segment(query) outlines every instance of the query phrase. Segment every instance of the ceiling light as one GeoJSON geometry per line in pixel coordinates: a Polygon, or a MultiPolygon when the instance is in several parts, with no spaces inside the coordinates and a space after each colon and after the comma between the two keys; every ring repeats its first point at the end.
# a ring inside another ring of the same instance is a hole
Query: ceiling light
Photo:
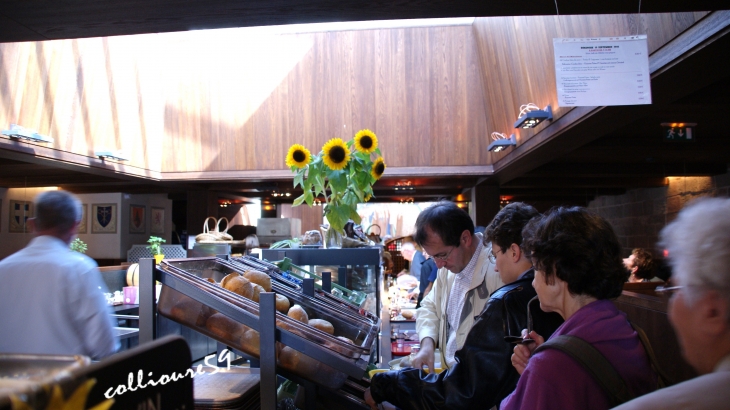
{"type": "Polygon", "coordinates": [[[488,151],[494,152],[498,152],[502,151],[508,147],[512,146],[516,146],[516,138],[513,133],[508,139],[504,134],[498,133],[492,133],[493,140],[488,147],[488,151]]]}
{"type": "Polygon", "coordinates": [[[54,139],[50,137],[44,136],[38,133],[33,130],[25,128],[16,124],[11,124],[9,130],[2,130],[1,133],[12,138],[29,140],[29,141],[45,143],[53,143],[54,139]]]}
{"type": "Polygon", "coordinates": [[[120,161],[128,161],[129,159],[126,154],[121,151],[100,150],[98,151],[94,151],[94,155],[102,159],[110,159],[120,161]]]}
{"type": "Polygon", "coordinates": [[[516,128],[533,128],[545,120],[552,121],[553,117],[551,108],[549,104],[545,109],[541,110],[534,104],[531,103],[521,106],[519,117],[513,126],[516,128]]]}

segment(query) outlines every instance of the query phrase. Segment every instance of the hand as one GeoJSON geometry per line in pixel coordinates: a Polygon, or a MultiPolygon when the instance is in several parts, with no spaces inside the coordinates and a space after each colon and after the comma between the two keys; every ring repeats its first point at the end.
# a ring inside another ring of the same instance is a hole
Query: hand
{"type": "Polygon", "coordinates": [[[378,410],[377,404],[374,400],[370,392],[370,388],[367,388],[364,392],[364,397],[366,404],[368,404],[372,410],[378,410]]]}
{"type": "Polygon", "coordinates": [[[413,359],[411,365],[415,368],[422,369],[424,365],[428,367],[431,372],[435,371],[434,362],[435,357],[434,352],[434,347],[435,343],[433,339],[429,337],[425,337],[421,342],[421,348],[419,352],[413,359]]]}
{"type": "MultiPolygon", "coordinates": [[[[532,331],[528,336],[535,341],[535,343],[525,344],[519,344],[515,346],[513,355],[511,357],[511,362],[520,376],[524,371],[534,350],[539,346],[544,343],[545,339],[534,331],[532,331]]],[[[522,333],[523,338],[527,338],[527,330],[523,328],[522,333]]]]}

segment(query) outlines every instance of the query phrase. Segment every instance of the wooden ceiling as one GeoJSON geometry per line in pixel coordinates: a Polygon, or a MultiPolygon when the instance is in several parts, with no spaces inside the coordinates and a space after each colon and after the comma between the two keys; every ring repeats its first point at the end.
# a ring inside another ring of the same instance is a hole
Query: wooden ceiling
{"type": "MultiPolygon", "coordinates": [[[[663,186],[667,176],[726,174],[730,160],[730,132],[725,125],[730,109],[727,97],[730,93],[730,36],[726,27],[709,44],[683,56],[652,80],[653,105],[647,106],[605,107],[561,131],[560,135],[522,155],[509,155],[495,165],[495,174],[485,177],[451,175],[443,177],[405,178],[385,176],[375,187],[378,200],[398,201],[408,197],[418,201],[453,197],[478,184],[499,185],[501,195],[530,202],[542,209],[559,203],[584,205],[598,195],[620,194],[634,188],[663,186]],[[660,122],[697,122],[696,141],[689,145],[663,143],[660,122]],[[395,191],[396,184],[408,182],[415,187],[415,191],[395,191]]],[[[4,0],[0,16],[0,42],[9,42],[120,35],[200,29],[318,22],[425,18],[555,14],[555,3],[551,1],[474,2],[467,0],[450,1],[430,0],[401,2],[321,1],[246,1],[214,0],[203,2],[172,0],[124,0],[103,4],[86,0],[47,1],[43,0],[4,0]]],[[[0,186],[13,188],[56,185],[76,193],[113,192],[182,194],[188,190],[213,190],[230,197],[262,198],[291,188],[291,179],[237,182],[206,181],[162,182],[61,165],[57,162],[36,160],[29,162],[0,149],[0,186]]],[[[588,2],[580,0],[563,0],[558,2],[561,14],[636,13],[639,1],[588,2]]],[[[641,4],[641,13],[716,10],[728,7],[725,0],[644,0],[641,4]]],[[[278,201],[291,201],[292,195],[278,201]]]]}

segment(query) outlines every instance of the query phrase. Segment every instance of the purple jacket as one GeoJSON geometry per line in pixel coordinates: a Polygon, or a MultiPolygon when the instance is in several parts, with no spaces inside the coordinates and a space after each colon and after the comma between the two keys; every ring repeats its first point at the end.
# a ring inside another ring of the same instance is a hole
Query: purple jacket
{"type": "MultiPolygon", "coordinates": [[[[521,376],[514,392],[502,401],[500,409],[504,410],[527,409],[586,409],[597,410],[610,408],[608,396],[590,374],[584,370],[582,366],[566,354],[555,349],[546,349],[531,357],[527,367],[521,376]]],[[[637,397],[655,390],[657,380],[638,336],[627,321],[624,313],[620,312],[610,300],[598,300],[583,307],[559,327],[552,337],[560,335],[571,335],[581,338],[599,350],[614,367],[627,384],[632,394],[637,397]]]]}

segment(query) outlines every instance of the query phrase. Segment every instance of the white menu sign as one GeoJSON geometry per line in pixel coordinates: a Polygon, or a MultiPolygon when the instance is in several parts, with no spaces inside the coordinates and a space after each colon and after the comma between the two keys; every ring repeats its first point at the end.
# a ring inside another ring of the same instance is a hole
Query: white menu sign
{"type": "Polygon", "coordinates": [[[647,42],[647,35],[636,35],[636,36],[589,38],[553,38],[558,103],[560,107],[575,106],[605,106],[651,104],[651,97],[647,42]]]}

